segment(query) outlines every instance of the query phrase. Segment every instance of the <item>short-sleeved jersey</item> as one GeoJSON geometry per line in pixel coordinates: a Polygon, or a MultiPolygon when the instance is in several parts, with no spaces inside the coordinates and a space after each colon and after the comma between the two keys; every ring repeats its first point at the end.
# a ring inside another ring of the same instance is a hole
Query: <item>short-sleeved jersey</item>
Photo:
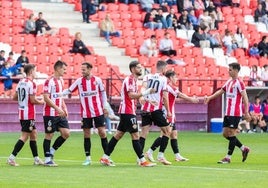
{"type": "Polygon", "coordinates": [[[149,74],[144,76],[143,81],[147,83],[147,87],[146,89],[150,88],[154,88],[155,89],[155,93],[145,96],[145,99],[146,101],[144,105],[143,104],[141,108],[143,111],[152,112],[158,110],[162,110],[163,100],[163,91],[167,91],[167,78],[164,76],[158,73],[154,73],[156,74],[149,74]],[[156,101],[159,103],[156,105],[154,105],[147,101],[156,101]]]}
{"type": "MultiPolygon", "coordinates": [[[[54,102],[54,104],[60,108],[62,108],[63,100],[62,96],[63,86],[64,84],[63,79],[59,79],[52,77],[45,81],[43,89],[43,93],[45,93],[49,94],[49,98],[54,102]]],[[[58,112],[56,110],[45,103],[44,106],[43,115],[46,116],[58,116],[58,112]]]]}
{"type": "Polygon", "coordinates": [[[241,92],[245,90],[245,85],[241,80],[237,78],[238,79],[230,79],[223,85],[222,89],[225,91],[226,95],[226,108],[225,115],[228,116],[242,116],[242,96],[241,92]]]}
{"type": "Polygon", "coordinates": [[[131,76],[126,77],[123,82],[121,90],[121,100],[119,109],[118,113],[121,114],[129,114],[136,115],[136,103],[137,103],[135,99],[131,99],[128,94],[130,92],[134,92],[136,93],[138,89],[137,85],[137,81],[135,77],[133,75],[129,75],[131,76]]]}
{"type": "Polygon", "coordinates": [[[250,104],[249,111],[251,112],[255,112],[253,113],[259,114],[263,112],[262,106],[260,103],[259,105],[255,104],[250,104]]]}
{"type": "Polygon", "coordinates": [[[262,105],[263,114],[266,115],[268,115],[268,103],[267,102],[263,102],[262,105]]]}
{"type": "Polygon", "coordinates": [[[81,106],[81,117],[86,118],[90,118],[97,117],[101,115],[103,115],[103,101],[107,99],[104,85],[100,77],[92,76],[88,79],[85,77],[78,78],[69,88],[71,92],[77,89],[78,89],[81,106]],[[105,95],[105,97],[103,100],[103,95],[105,95]]]}
{"type": "Polygon", "coordinates": [[[169,84],[167,85],[168,95],[169,105],[170,111],[172,115],[169,119],[168,117],[169,122],[171,123],[175,123],[175,99],[177,98],[179,91],[178,89],[173,86],[169,84]]]}
{"type": "Polygon", "coordinates": [[[35,118],[35,106],[30,100],[30,96],[36,94],[36,84],[31,80],[27,78],[24,78],[20,80],[16,88],[16,91],[18,95],[19,115],[19,119],[22,120],[34,120],[35,118]]]}

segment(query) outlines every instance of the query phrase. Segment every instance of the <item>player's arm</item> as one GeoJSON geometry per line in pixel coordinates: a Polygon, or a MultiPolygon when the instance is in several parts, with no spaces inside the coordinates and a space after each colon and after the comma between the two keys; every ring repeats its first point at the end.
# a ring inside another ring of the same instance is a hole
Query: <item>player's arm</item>
{"type": "Polygon", "coordinates": [[[44,101],[46,104],[47,105],[55,109],[59,114],[59,116],[64,117],[66,116],[65,112],[60,108],[51,100],[49,96],[51,94],[47,93],[44,93],[43,95],[44,101]]]}
{"type": "Polygon", "coordinates": [[[30,95],[30,102],[33,104],[44,104],[44,100],[42,99],[37,99],[35,95],[30,95]]]}
{"type": "Polygon", "coordinates": [[[187,101],[194,103],[198,103],[200,101],[195,97],[190,97],[187,95],[181,92],[179,92],[178,91],[177,96],[187,101]]]}
{"type": "Polygon", "coordinates": [[[15,94],[13,96],[13,100],[18,101],[18,93],[16,91],[15,94]]]}
{"type": "Polygon", "coordinates": [[[69,95],[70,94],[79,88],[77,86],[78,84],[77,85],[78,82],[78,78],[68,89],[64,89],[62,93],[63,96],[69,95]]]}
{"type": "Polygon", "coordinates": [[[248,96],[246,92],[246,90],[243,90],[241,93],[244,104],[244,108],[245,112],[244,111],[245,116],[244,114],[246,120],[249,120],[250,119],[249,110],[249,103],[248,96]]]}
{"type": "Polygon", "coordinates": [[[204,98],[206,99],[204,100],[205,104],[208,104],[210,100],[212,100],[222,95],[225,91],[221,88],[221,89],[215,92],[214,94],[204,98]]]}
{"type": "Polygon", "coordinates": [[[163,100],[164,106],[167,111],[167,117],[170,117],[172,115],[170,111],[169,104],[168,95],[168,91],[167,90],[163,90],[163,100]]]}
{"type": "Polygon", "coordinates": [[[66,117],[68,116],[68,112],[66,103],[65,102],[63,98],[62,101],[62,109],[65,113],[66,117]]]}

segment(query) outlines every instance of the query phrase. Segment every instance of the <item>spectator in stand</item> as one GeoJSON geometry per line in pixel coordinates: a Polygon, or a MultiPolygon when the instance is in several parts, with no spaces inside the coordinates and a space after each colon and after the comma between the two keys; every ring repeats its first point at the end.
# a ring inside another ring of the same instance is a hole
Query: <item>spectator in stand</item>
{"type": "Polygon", "coordinates": [[[267,57],[268,55],[268,40],[267,36],[263,36],[261,41],[258,43],[258,47],[260,54],[261,57],[267,57]]]}
{"type": "Polygon", "coordinates": [[[133,4],[137,4],[137,1],[139,0],[119,0],[120,3],[130,4],[133,3],[133,4]]]}
{"type": "Polygon", "coordinates": [[[145,55],[149,57],[153,56],[156,57],[158,56],[157,42],[156,37],[155,35],[151,35],[151,37],[150,38],[145,40],[141,46],[139,50],[141,55],[145,55]]]}
{"type": "Polygon", "coordinates": [[[209,14],[208,10],[204,10],[203,14],[200,15],[199,18],[200,25],[201,27],[206,26],[210,28],[211,29],[215,29],[215,18],[212,18],[209,14]]]}
{"type": "Polygon", "coordinates": [[[213,35],[208,32],[210,31],[208,27],[204,26],[204,28],[202,28],[203,32],[203,34],[202,34],[204,37],[205,41],[208,40],[210,44],[210,47],[213,48],[221,47],[219,35],[218,33],[214,33],[213,35]]]}
{"type": "Polygon", "coordinates": [[[261,79],[264,83],[264,86],[268,86],[268,66],[266,63],[263,67],[263,71],[261,73],[261,79]]]}
{"type": "MultiPolygon", "coordinates": [[[[268,118],[268,95],[264,101],[263,99],[262,105],[263,119],[265,122],[267,128],[268,118]]],[[[267,130],[266,131],[267,133],[267,130]]]]}
{"type": "Polygon", "coordinates": [[[151,12],[147,12],[144,19],[143,26],[146,28],[153,29],[151,30],[158,29],[162,29],[162,23],[157,21],[156,16],[157,12],[154,8],[151,12]]]}
{"type": "Polygon", "coordinates": [[[194,9],[194,7],[192,1],[193,0],[180,0],[183,1],[183,10],[187,10],[188,11],[194,9]]]}
{"type": "Polygon", "coordinates": [[[2,50],[0,52],[0,71],[2,69],[3,65],[4,64],[6,60],[5,59],[5,52],[6,51],[2,50]]]}
{"type": "Polygon", "coordinates": [[[11,53],[10,51],[7,59],[7,63],[8,61],[12,67],[15,63],[14,56],[13,58],[14,54],[11,50],[11,53]]]}
{"type": "Polygon", "coordinates": [[[191,43],[193,43],[195,47],[208,48],[210,47],[210,41],[206,40],[205,36],[203,35],[202,30],[200,26],[196,26],[194,29],[195,31],[192,36],[191,43]]]}
{"type": "Polygon", "coordinates": [[[140,0],[141,9],[146,12],[151,12],[152,8],[153,8],[154,0],[140,0]]]}
{"type": "Polygon", "coordinates": [[[235,39],[239,49],[240,48],[241,48],[245,50],[245,51],[249,48],[249,44],[247,39],[242,32],[242,29],[239,27],[238,27],[236,32],[234,36],[234,40],[235,39]]]}
{"type": "Polygon", "coordinates": [[[82,12],[83,22],[90,23],[91,23],[89,18],[91,14],[90,15],[93,6],[95,5],[92,5],[92,0],[81,0],[82,8],[82,12]]]}
{"type": "Polygon", "coordinates": [[[221,8],[220,7],[216,7],[213,2],[214,1],[209,0],[208,5],[205,9],[206,9],[211,17],[211,18],[215,20],[215,28],[218,28],[218,23],[223,21],[223,16],[221,10],[221,8]]]}
{"type": "Polygon", "coordinates": [[[261,3],[259,3],[257,8],[254,13],[254,18],[255,22],[261,22],[265,24],[266,25],[266,29],[268,29],[268,18],[266,13],[264,9],[263,8],[261,3]]]}
{"type": "Polygon", "coordinates": [[[177,20],[177,16],[176,16],[174,8],[171,8],[169,13],[166,17],[166,20],[168,28],[172,28],[173,26],[172,27],[173,23],[173,20],[177,20]]]}
{"type": "Polygon", "coordinates": [[[106,14],[105,18],[101,21],[101,27],[100,25],[101,35],[105,37],[106,41],[107,41],[111,47],[112,44],[110,40],[110,36],[120,37],[120,33],[119,32],[115,30],[115,27],[113,22],[110,17],[110,14],[106,14]]]}
{"type": "Polygon", "coordinates": [[[259,96],[255,96],[255,98],[254,103],[251,103],[249,108],[249,112],[251,116],[252,120],[253,128],[253,132],[256,132],[256,127],[259,126],[262,130],[262,131],[266,132],[267,131],[267,127],[265,121],[263,119],[263,111],[260,98],[259,96]]]}
{"type": "Polygon", "coordinates": [[[91,53],[81,39],[82,35],[80,32],[78,32],[75,34],[75,38],[73,42],[73,46],[71,52],[74,53],[79,53],[83,55],[90,55],[91,53]]]}
{"type": "Polygon", "coordinates": [[[182,13],[184,8],[184,1],[182,0],[176,0],[176,2],[178,13],[182,13]]]}
{"type": "Polygon", "coordinates": [[[30,14],[29,18],[30,19],[26,20],[24,29],[24,33],[30,34],[34,34],[35,36],[36,32],[36,25],[34,17],[34,14],[30,14]]]}
{"type": "Polygon", "coordinates": [[[47,34],[54,35],[56,34],[56,30],[55,29],[50,27],[47,22],[47,21],[43,19],[43,14],[44,13],[40,12],[39,11],[38,18],[35,22],[36,26],[36,30],[37,36],[41,36],[47,34]]]}
{"type": "Polygon", "coordinates": [[[244,104],[242,104],[242,110],[243,114],[241,120],[238,125],[238,130],[239,128],[240,132],[245,133],[253,133],[255,132],[251,131],[250,126],[250,120],[246,120],[245,117],[244,110],[245,112],[244,108],[244,104]],[[242,126],[246,127],[245,128],[245,130],[243,130],[242,126]]]}
{"type": "Polygon", "coordinates": [[[236,49],[237,47],[238,49],[238,46],[235,40],[233,35],[230,30],[226,29],[225,32],[225,34],[222,40],[224,46],[227,48],[226,53],[227,56],[231,56],[232,51],[236,49]]]}
{"type": "Polygon", "coordinates": [[[162,24],[162,28],[167,29],[168,27],[166,19],[164,15],[163,16],[163,11],[161,7],[160,9],[159,7],[158,12],[156,15],[157,22],[161,22],[162,24]]]}
{"type": "Polygon", "coordinates": [[[250,79],[252,87],[253,86],[262,86],[263,84],[263,82],[261,80],[261,76],[259,71],[257,65],[253,65],[251,68],[250,75],[250,79]]]}
{"type": "Polygon", "coordinates": [[[174,25],[175,23],[174,28],[176,28],[186,30],[191,30],[193,29],[193,25],[191,23],[188,16],[188,11],[186,10],[185,9],[179,17],[177,21],[177,26],[175,22],[174,25]]]}
{"type": "Polygon", "coordinates": [[[262,4],[264,11],[265,9],[266,14],[268,14],[268,0],[264,0],[263,2],[262,0],[262,4]]]}
{"type": "Polygon", "coordinates": [[[252,57],[259,58],[260,56],[259,49],[258,48],[258,44],[256,43],[254,43],[253,46],[250,47],[249,51],[249,55],[252,57]]]}
{"type": "MultiPolygon", "coordinates": [[[[159,50],[162,55],[166,55],[167,56],[172,57],[177,55],[177,53],[173,46],[173,42],[170,38],[170,34],[169,32],[165,32],[164,37],[164,38],[160,40],[159,49],[159,50]]],[[[171,61],[173,62],[172,59],[171,61]]]]}
{"type": "Polygon", "coordinates": [[[188,18],[193,28],[194,28],[199,25],[199,19],[195,16],[195,12],[192,8],[192,10],[190,10],[188,14],[188,18]]]}
{"type": "Polygon", "coordinates": [[[23,50],[22,49],[21,54],[18,58],[16,62],[16,65],[20,65],[21,67],[18,73],[18,74],[22,74],[23,73],[23,69],[26,64],[29,64],[29,60],[27,56],[26,57],[26,52],[27,51],[23,50]]]}
{"type": "Polygon", "coordinates": [[[201,15],[205,9],[205,6],[203,0],[194,0],[194,4],[193,2],[196,17],[200,17],[198,16],[201,15]]]}

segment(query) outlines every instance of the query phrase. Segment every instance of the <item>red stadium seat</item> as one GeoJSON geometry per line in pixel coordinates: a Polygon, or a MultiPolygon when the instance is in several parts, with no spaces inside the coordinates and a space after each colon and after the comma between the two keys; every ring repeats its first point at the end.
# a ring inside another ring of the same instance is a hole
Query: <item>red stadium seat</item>
{"type": "Polygon", "coordinates": [[[118,8],[119,12],[127,12],[129,8],[129,6],[127,4],[121,3],[118,5],[118,8]]]}
{"type": "Polygon", "coordinates": [[[118,10],[119,6],[116,4],[112,3],[108,3],[106,11],[107,10],[109,12],[115,12],[118,10]]]}

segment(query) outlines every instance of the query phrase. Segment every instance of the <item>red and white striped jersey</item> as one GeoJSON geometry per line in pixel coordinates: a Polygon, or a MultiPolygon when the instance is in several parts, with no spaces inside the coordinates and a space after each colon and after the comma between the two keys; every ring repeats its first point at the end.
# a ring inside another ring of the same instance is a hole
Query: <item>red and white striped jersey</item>
{"type": "Polygon", "coordinates": [[[84,118],[90,118],[97,117],[101,115],[103,115],[103,104],[107,99],[104,85],[100,77],[92,76],[88,79],[85,77],[78,78],[68,89],[72,92],[78,89],[81,106],[81,116],[84,118]]]}
{"type": "Polygon", "coordinates": [[[149,74],[144,76],[143,81],[147,83],[147,87],[146,89],[150,88],[154,88],[156,92],[152,94],[150,94],[144,97],[146,101],[144,105],[142,105],[141,109],[144,111],[150,112],[158,110],[162,110],[163,96],[163,91],[167,91],[167,78],[161,74],[157,73],[153,74],[149,74]],[[156,101],[159,103],[156,105],[154,105],[147,101],[156,101]]]}
{"type": "Polygon", "coordinates": [[[126,77],[123,82],[121,90],[121,101],[119,109],[119,114],[131,114],[136,115],[136,103],[137,103],[135,99],[131,99],[128,94],[128,92],[134,92],[136,93],[138,91],[137,82],[136,78],[132,75],[131,75],[127,77],[126,77]]]}
{"type": "Polygon", "coordinates": [[[18,96],[19,114],[19,119],[22,120],[34,120],[35,118],[35,106],[30,100],[30,96],[36,94],[36,85],[33,81],[28,78],[24,78],[22,79],[21,79],[16,88],[16,91],[18,96]]]}
{"type": "MultiPolygon", "coordinates": [[[[52,78],[47,79],[44,84],[43,91],[44,94],[49,94],[49,98],[53,101],[55,105],[62,109],[63,100],[62,95],[63,87],[64,83],[63,79],[58,79],[54,77],[50,77],[52,78]]],[[[44,105],[44,109],[43,114],[45,116],[58,116],[58,112],[56,110],[45,103],[44,105]]]]}
{"type": "Polygon", "coordinates": [[[245,90],[245,84],[238,78],[234,80],[233,79],[229,79],[224,85],[222,88],[225,91],[226,95],[226,108],[225,115],[228,116],[239,116],[241,117],[243,112],[242,111],[242,97],[241,92],[245,90]]]}
{"type": "Polygon", "coordinates": [[[168,95],[169,105],[170,111],[172,115],[169,119],[168,117],[168,121],[171,123],[175,123],[175,100],[177,97],[179,92],[178,88],[176,88],[173,86],[169,84],[167,85],[168,95]]]}

